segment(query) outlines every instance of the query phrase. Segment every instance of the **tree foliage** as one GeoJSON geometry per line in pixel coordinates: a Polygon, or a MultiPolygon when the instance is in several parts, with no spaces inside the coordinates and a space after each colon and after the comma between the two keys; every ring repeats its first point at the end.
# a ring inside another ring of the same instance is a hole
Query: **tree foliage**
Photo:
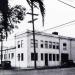
{"type": "Polygon", "coordinates": [[[18,27],[13,23],[20,23],[20,20],[21,22],[24,18],[26,10],[27,9],[21,6],[22,5],[17,5],[11,8],[10,6],[9,8],[8,1],[9,0],[0,0],[0,33],[3,33],[6,37],[7,40],[8,32],[12,32],[10,31],[12,30],[16,27],[18,27]]]}

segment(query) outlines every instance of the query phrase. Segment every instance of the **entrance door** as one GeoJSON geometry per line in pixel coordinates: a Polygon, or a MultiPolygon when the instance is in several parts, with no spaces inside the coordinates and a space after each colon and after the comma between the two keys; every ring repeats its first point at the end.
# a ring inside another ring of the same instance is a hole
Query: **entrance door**
{"type": "Polygon", "coordinates": [[[48,66],[48,54],[46,52],[45,57],[45,66],[48,66]]]}
{"type": "Polygon", "coordinates": [[[62,53],[61,56],[61,62],[63,63],[68,61],[68,59],[69,55],[66,53],[62,53]]]}

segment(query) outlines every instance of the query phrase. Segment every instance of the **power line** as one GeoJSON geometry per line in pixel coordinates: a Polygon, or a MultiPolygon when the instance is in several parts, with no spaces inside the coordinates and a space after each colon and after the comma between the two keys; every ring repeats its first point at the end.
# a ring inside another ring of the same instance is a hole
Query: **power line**
{"type": "Polygon", "coordinates": [[[67,5],[73,8],[75,8],[75,7],[71,5],[60,0],[58,0],[58,1],[67,5]]]}
{"type": "Polygon", "coordinates": [[[44,31],[55,29],[61,27],[65,26],[69,26],[69,23],[75,22],[75,20],[68,22],[64,24],[60,25],[50,28],[43,30],[44,31]]]}

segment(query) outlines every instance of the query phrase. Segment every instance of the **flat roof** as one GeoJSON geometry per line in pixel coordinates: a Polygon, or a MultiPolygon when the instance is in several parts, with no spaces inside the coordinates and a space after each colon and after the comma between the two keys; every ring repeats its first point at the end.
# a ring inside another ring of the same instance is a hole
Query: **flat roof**
{"type": "MultiPolygon", "coordinates": [[[[52,34],[46,33],[45,32],[35,31],[35,35],[40,35],[45,36],[58,38],[63,39],[75,40],[75,38],[64,36],[52,34]]],[[[16,33],[15,37],[20,36],[25,34],[30,33],[29,35],[32,35],[34,33],[32,32],[34,31],[28,30],[25,32],[17,35],[16,33]]]]}

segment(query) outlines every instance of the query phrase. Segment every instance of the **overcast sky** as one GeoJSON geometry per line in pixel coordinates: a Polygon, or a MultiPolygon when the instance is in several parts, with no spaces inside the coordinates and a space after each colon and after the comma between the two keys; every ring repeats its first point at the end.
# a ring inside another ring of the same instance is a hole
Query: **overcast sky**
{"type": "MultiPolygon", "coordinates": [[[[41,16],[40,11],[39,9],[33,9],[35,10],[34,13],[38,13],[39,15],[38,17],[34,17],[39,19],[36,21],[35,22],[35,30],[42,31],[49,33],[51,33],[55,31],[59,32],[59,36],[60,35],[66,36],[75,37],[75,22],[71,23],[70,23],[67,25],[66,25],[63,27],[58,28],[50,30],[44,31],[46,29],[54,27],[60,25],[64,24],[71,21],[75,20],[75,8],[73,8],[60,2],[57,0],[42,0],[44,1],[45,11],[45,25],[43,28],[42,24],[42,20],[41,16]]],[[[25,29],[29,29],[32,30],[32,24],[29,24],[28,21],[31,20],[31,16],[30,15],[26,15],[24,21],[22,21],[19,25],[18,23],[19,29],[15,29],[13,34],[9,35],[9,40],[13,39],[12,38],[11,36],[13,36],[16,32],[16,34],[21,33],[25,31],[27,30],[25,29]]],[[[26,1],[27,0],[9,0],[9,4],[11,7],[17,5],[21,5],[25,7],[26,9],[26,13],[29,12],[31,12],[30,8],[26,1]]],[[[75,0],[73,3],[73,0],[61,0],[63,1],[67,1],[68,3],[68,1],[73,5],[75,5],[75,0]]]]}

